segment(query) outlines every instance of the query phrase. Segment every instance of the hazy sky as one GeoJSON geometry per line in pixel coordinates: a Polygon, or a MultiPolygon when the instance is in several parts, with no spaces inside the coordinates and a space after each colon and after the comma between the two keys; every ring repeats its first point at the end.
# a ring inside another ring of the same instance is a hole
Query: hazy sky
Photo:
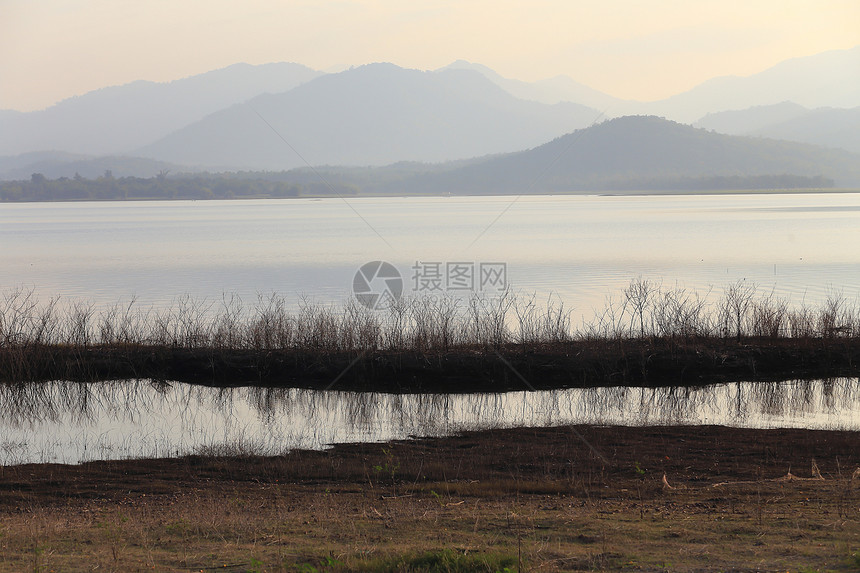
{"type": "Polygon", "coordinates": [[[678,93],[716,75],[751,75],[787,58],[852,47],[860,42],[860,2],[856,0],[603,0],[578,1],[432,0],[279,1],[269,0],[0,0],[0,109],[34,110],[95,88],[141,79],[167,81],[240,62],[261,63],[289,60],[327,71],[375,61],[389,61],[408,68],[434,69],[460,59],[483,63],[507,77],[534,80],[563,74],[615,96],[643,100],[657,99],[678,93]]]}

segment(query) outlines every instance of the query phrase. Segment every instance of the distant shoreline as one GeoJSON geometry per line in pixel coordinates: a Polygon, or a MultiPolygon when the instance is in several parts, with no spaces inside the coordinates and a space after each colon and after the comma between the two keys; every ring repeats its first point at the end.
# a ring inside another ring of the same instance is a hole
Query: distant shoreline
{"type": "Polygon", "coordinates": [[[746,189],[742,190],[730,189],[698,190],[606,190],[562,191],[551,193],[495,193],[491,194],[479,193],[374,193],[348,194],[312,194],[292,196],[254,195],[235,197],[194,198],[182,197],[169,198],[163,197],[89,198],[11,200],[0,197],[0,204],[65,203],[103,203],[108,202],[127,203],[150,202],[218,202],[266,200],[327,199],[400,198],[444,198],[467,197],[545,197],[568,196],[618,197],[672,196],[758,195],[792,195],[855,194],[860,193],[860,188],[830,188],[792,189],[746,189]]]}

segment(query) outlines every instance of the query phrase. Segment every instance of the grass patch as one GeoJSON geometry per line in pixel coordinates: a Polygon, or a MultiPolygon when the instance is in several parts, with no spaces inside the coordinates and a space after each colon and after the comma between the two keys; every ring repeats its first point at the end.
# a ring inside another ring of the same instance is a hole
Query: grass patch
{"type": "Polygon", "coordinates": [[[416,554],[376,560],[360,565],[358,570],[377,573],[413,572],[418,573],[506,573],[520,571],[517,567],[518,561],[515,556],[499,554],[475,553],[465,553],[446,549],[416,554]]]}

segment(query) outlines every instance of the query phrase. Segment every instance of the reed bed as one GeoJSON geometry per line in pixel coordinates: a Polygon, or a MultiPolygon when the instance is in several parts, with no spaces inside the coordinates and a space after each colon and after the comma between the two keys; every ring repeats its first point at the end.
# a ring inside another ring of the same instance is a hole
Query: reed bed
{"type": "Polygon", "coordinates": [[[373,311],[351,299],[341,306],[321,304],[303,298],[294,306],[281,294],[262,295],[249,305],[235,295],[226,295],[219,301],[197,300],[185,295],[166,307],[145,307],[133,299],[103,309],[88,301],[42,300],[34,289],[15,289],[0,293],[0,380],[11,382],[51,378],[94,379],[120,375],[152,375],[150,364],[165,360],[166,353],[187,361],[189,370],[213,369],[240,356],[244,363],[255,360],[259,371],[272,356],[295,358],[294,368],[320,367],[323,379],[343,361],[360,360],[366,362],[380,356],[400,356],[394,370],[415,367],[423,360],[465,355],[494,357],[501,352],[569,353],[571,347],[600,349],[617,358],[619,350],[654,346],[675,349],[704,344],[713,346],[787,344],[795,348],[856,347],[860,336],[860,306],[834,291],[819,305],[794,305],[743,280],[728,285],[717,295],[678,288],[665,288],[658,282],[641,278],[632,280],[616,299],[608,299],[604,308],[580,324],[572,323],[572,311],[554,296],[543,302],[507,291],[494,298],[427,297],[398,299],[387,310],[373,311]]]}

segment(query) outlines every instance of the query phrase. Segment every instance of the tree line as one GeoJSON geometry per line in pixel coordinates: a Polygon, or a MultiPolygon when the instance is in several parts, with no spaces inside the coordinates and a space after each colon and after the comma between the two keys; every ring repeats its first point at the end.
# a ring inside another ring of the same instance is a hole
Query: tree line
{"type": "Polygon", "coordinates": [[[29,180],[0,181],[0,201],[67,201],[90,200],[146,200],[265,198],[281,198],[305,196],[353,195],[358,192],[354,186],[339,184],[328,185],[322,182],[299,183],[269,180],[262,177],[195,176],[169,177],[164,171],[151,178],[131,177],[114,177],[109,170],[101,176],[92,180],[79,176],[50,179],[39,173],[33,173],[29,180]]]}
{"type": "MultiPolygon", "coordinates": [[[[275,198],[371,195],[410,194],[439,194],[445,192],[460,194],[492,194],[521,193],[522,188],[488,184],[479,178],[457,177],[450,173],[422,173],[417,169],[393,170],[378,168],[369,172],[331,169],[322,176],[315,172],[257,172],[182,174],[168,177],[165,171],[153,177],[114,177],[109,170],[98,178],[90,179],[79,176],[50,179],[39,173],[34,173],[29,180],[0,181],[0,201],[11,202],[46,201],[125,200],[195,200],[250,198],[275,198]]],[[[835,187],[834,180],[823,176],[784,175],[676,177],[635,176],[631,175],[568,177],[547,177],[545,181],[531,189],[531,193],[641,190],[691,191],[785,189],[825,189],[835,187]]]]}

